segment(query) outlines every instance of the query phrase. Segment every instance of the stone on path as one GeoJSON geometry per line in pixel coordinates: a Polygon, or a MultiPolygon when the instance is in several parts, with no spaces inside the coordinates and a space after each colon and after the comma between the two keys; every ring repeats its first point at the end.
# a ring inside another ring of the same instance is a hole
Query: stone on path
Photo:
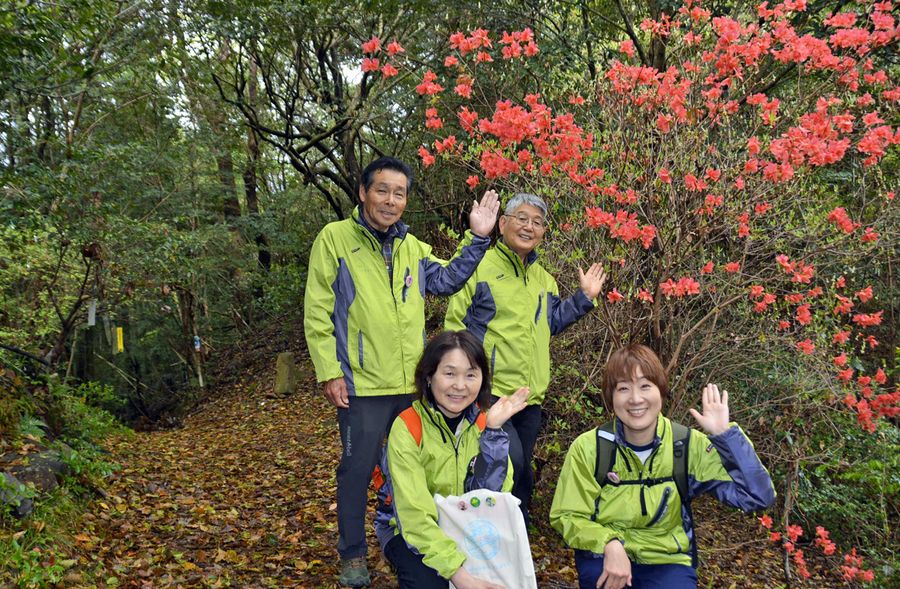
{"type": "Polygon", "coordinates": [[[297,369],[294,360],[294,355],[290,352],[284,352],[277,355],[276,370],[276,378],[274,392],[280,395],[289,395],[294,393],[296,389],[298,380],[297,369]]]}

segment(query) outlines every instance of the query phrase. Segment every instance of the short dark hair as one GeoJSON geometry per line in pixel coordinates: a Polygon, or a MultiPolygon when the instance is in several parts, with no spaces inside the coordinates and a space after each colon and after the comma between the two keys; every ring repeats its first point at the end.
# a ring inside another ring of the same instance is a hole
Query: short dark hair
{"type": "Polygon", "coordinates": [[[612,408],[612,398],[616,385],[620,382],[631,379],[634,375],[637,368],[641,369],[642,375],[659,388],[663,402],[668,396],[668,382],[666,372],[659,358],[653,350],[643,344],[632,344],[613,353],[606,364],[603,398],[608,408],[612,408]]]}
{"type": "Polygon", "coordinates": [[[426,346],[416,368],[415,375],[415,381],[418,399],[425,399],[433,405],[435,401],[428,381],[435,373],[444,355],[455,349],[461,349],[472,365],[479,368],[482,376],[482,382],[476,401],[482,410],[487,410],[491,404],[491,378],[488,361],[482,344],[471,332],[463,331],[444,331],[430,340],[426,346]]]}
{"type": "Polygon", "coordinates": [[[368,191],[373,181],[373,177],[376,172],[386,169],[396,171],[405,175],[407,179],[407,193],[411,192],[413,184],[414,178],[411,168],[404,162],[396,158],[388,156],[382,156],[368,164],[361,174],[360,183],[364,190],[368,191]]]}

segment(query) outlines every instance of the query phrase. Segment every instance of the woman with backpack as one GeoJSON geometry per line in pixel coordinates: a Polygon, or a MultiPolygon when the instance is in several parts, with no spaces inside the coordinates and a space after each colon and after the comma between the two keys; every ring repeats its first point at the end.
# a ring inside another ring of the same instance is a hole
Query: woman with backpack
{"type": "Polygon", "coordinates": [[[638,589],[696,589],[696,546],[690,500],[706,492],[724,503],[748,512],[764,509],[774,503],[775,493],[770,477],[741,428],[729,421],[728,393],[709,383],[702,391],[702,413],[690,408],[690,412],[705,433],[677,425],[661,414],[668,391],[666,372],[656,354],[644,345],[632,345],[615,352],[607,362],[603,395],[607,406],[612,408],[616,418],[610,423],[583,433],[574,441],[567,454],[550,511],[551,524],[574,550],[581,589],[621,589],[626,586],[638,589]]]}
{"type": "Polygon", "coordinates": [[[503,589],[496,584],[474,577],[461,567],[466,557],[440,528],[434,495],[459,495],[477,489],[508,492],[512,486],[512,471],[509,461],[509,437],[501,428],[509,418],[525,407],[529,389],[521,388],[513,395],[499,399],[491,407],[491,387],[488,361],[481,342],[467,331],[448,331],[438,335],[427,344],[414,374],[418,399],[393,422],[382,467],[385,480],[379,491],[379,506],[374,525],[385,557],[396,569],[400,588],[447,589],[451,580],[457,589],[503,589]]]}

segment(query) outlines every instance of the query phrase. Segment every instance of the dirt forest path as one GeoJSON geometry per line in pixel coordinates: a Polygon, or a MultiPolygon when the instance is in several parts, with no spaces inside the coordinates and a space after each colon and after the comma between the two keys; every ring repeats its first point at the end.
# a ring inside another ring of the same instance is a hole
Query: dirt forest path
{"type": "MultiPolygon", "coordinates": [[[[109,441],[112,458],[121,465],[105,495],[92,502],[81,532],[75,537],[86,567],[100,573],[110,587],[337,587],[336,521],[334,473],[339,450],[335,412],[318,393],[307,358],[298,359],[303,378],[297,393],[287,398],[269,395],[271,365],[248,370],[222,387],[216,400],[204,404],[177,428],[165,431],[139,433],[109,441]]],[[[750,517],[717,511],[712,515],[700,504],[705,562],[700,587],[771,587],[779,585],[780,556],[772,551],[750,517]]],[[[567,588],[576,586],[572,557],[545,522],[553,485],[540,484],[535,507],[539,530],[531,542],[541,587],[567,588]]],[[[376,588],[397,587],[371,533],[369,561],[376,588]]]]}

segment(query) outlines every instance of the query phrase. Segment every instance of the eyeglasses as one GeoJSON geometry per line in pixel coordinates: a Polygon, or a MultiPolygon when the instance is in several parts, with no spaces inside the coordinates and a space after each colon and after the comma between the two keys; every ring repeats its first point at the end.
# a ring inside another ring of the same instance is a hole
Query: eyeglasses
{"type": "Polygon", "coordinates": [[[542,218],[532,218],[522,213],[519,213],[514,215],[505,215],[513,220],[518,226],[523,227],[527,226],[530,223],[533,228],[537,230],[544,230],[547,226],[547,221],[542,218]]]}

